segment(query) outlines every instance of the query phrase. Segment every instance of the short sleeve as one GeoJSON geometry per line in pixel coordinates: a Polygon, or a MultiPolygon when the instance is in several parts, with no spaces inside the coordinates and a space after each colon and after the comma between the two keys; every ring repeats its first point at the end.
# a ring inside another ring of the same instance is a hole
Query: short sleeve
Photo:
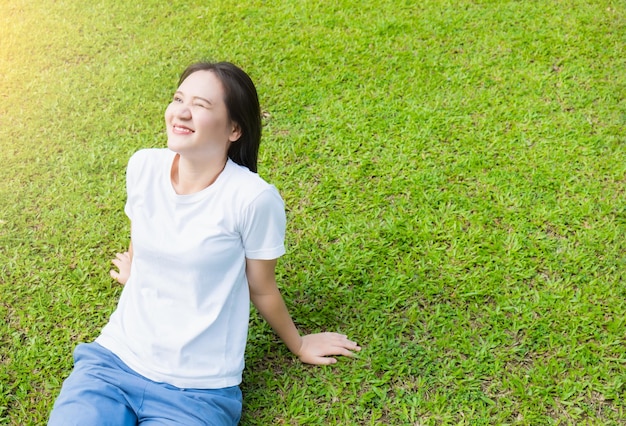
{"type": "Polygon", "coordinates": [[[252,259],[265,260],[275,259],[285,254],[285,247],[284,243],[286,223],[286,217],[283,201],[275,187],[271,186],[262,192],[253,200],[245,211],[241,232],[244,249],[246,258],[252,259]]]}
{"type": "Polygon", "coordinates": [[[137,187],[137,181],[138,169],[142,160],[144,156],[142,151],[139,151],[132,155],[128,162],[126,173],[126,190],[127,196],[126,203],[124,209],[126,215],[132,222],[133,218],[133,211],[132,207],[133,203],[133,189],[137,187]]]}

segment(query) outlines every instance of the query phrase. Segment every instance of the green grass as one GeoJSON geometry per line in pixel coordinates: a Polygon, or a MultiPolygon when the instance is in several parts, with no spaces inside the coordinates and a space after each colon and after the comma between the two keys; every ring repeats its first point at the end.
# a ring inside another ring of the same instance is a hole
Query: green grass
{"type": "Polygon", "coordinates": [[[233,61],[247,69],[257,84],[266,118],[259,173],[279,188],[288,208],[288,254],[279,262],[279,282],[298,326],[304,331],[337,330],[349,334],[365,347],[358,357],[330,367],[312,367],[298,363],[257,316],[253,314],[244,379],[244,425],[297,424],[615,424],[626,423],[626,59],[626,5],[616,1],[386,1],[284,2],[186,1],[102,2],[6,0],[0,4],[0,262],[0,422],[12,425],[43,424],[69,369],[75,343],[95,338],[115,306],[120,290],[108,277],[109,259],[128,243],[128,223],[123,213],[125,165],[130,155],[139,148],[166,145],[162,114],[182,68],[202,57],[233,61]]]}

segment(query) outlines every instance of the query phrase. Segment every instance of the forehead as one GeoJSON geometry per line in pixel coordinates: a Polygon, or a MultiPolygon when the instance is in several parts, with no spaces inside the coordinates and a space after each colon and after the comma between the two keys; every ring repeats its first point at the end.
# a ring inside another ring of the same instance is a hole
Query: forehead
{"type": "Polygon", "coordinates": [[[216,75],[212,71],[204,70],[197,71],[189,75],[179,86],[178,91],[191,96],[202,96],[217,100],[218,99],[223,99],[224,92],[222,84],[216,75]]]}

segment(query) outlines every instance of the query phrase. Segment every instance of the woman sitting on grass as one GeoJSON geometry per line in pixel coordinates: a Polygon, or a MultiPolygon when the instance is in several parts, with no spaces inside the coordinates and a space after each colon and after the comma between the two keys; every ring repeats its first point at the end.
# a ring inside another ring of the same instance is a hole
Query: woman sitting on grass
{"type": "Polygon", "coordinates": [[[74,353],[74,370],[64,383],[49,420],[49,425],[132,425],[143,424],[226,425],[237,424],[241,416],[242,402],[240,389],[248,327],[250,299],[288,347],[303,363],[330,364],[337,362],[331,355],[350,356],[361,348],[339,333],[323,333],[300,336],[287,310],[275,281],[276,259],[284,254],[285,215],[283,201],[275,188],[256,175],[261,132],[260,108],[255,86],[247,74],[230,63],[195,63],[184,71],[172,101],[164,112],[169,149],[145,149],[134,154],[128,164],[126,213],[131,221],[131,241],[128,252],[117,255],[111,276],[125,286],[115,311],[95,342],[78,345],[74,353]]]}

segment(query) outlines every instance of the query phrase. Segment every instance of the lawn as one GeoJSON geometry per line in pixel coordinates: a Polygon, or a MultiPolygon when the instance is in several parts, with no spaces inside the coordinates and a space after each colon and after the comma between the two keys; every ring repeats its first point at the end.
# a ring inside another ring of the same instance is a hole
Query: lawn
{"type": "Polygon", "coordinates": [[[71,352],[78,342],[94,340],[115,306],[121,290],[109,277],[110,259],[128,244],[129,224],[124,214],[126,161],[139,148],[165,146],[163,114],[183,67],[199,59],[231,60],[248,71],[257,84],[264,113],[264,130],[259,174],[277,186],[287,205],[289,253],[279,262],[278,280],[296,323],[303,332],[342,331],[364,346],[357,358],[324,368],[300,364],[253,311],[242,391],[245,399],[242,425],[304,424],[487,425],[626,424],[626,3],[606,0],[518,1],[461,0],[265,1],[47,1],[5,0],[0,3],[0,220],[0,425],[44,425],[63,380],[72,368],[71,352]]]}

